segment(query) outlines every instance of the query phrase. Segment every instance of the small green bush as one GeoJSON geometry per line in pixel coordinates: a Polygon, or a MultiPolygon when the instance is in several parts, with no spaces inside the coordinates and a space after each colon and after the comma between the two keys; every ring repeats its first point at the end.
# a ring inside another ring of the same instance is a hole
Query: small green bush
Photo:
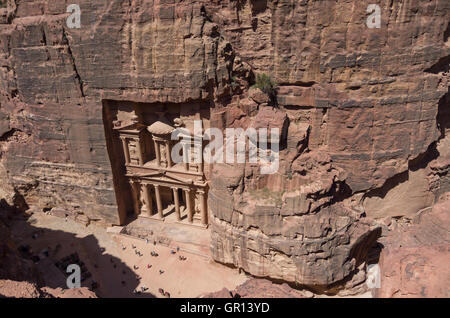
{"type": "Polygon", "coordinates": [[[257,74],[256,79],[256,83],[251,87],[259,89],[270,97],[271,103],[273,106],[277,106],[277,90],[278,84],[274,81],[273,81],[271,77],[264,73],[260,74],[257,74]]]}
{"type": "Polygon", "coordinates": [[[274,96],[277,86],[276,82],[272,80],[270,76],[264,73],[260,73],[262,74],[257,74],[256,81],[256,83],[251,87],[255,88],[259,89],[270,96],[274,96]]]}

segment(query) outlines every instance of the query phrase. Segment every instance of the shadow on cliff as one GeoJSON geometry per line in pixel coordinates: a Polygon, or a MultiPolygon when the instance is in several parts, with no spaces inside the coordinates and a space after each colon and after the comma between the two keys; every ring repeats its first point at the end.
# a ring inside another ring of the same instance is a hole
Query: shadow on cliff
{"type": "MultiPolygon", "coordinates": [[[[444,139],[447,130],[450,128],[450,87],[447,88],[447,93],[443,95],[439,101],[438,105],[437,122],[438,128],[441,133],[440,139],[444,139]]],[[[433,65],[429,68],[425,70],[426,73],[437,74],[444,74],[450,72],[450,54],[439,59],[438,62],[433,65]]],[[[450,21],[444,34],[444,42],[447,42],[450,35],[450,21]]]]}
{"type": "Polygon", "coordinates": [[[441,139],[445,138],[446,137],[446,133],[450,128],[450,87],[449,90],[440,100],[438,106],[438,110],[437,119],[438,127],[441,133],[441,139]]]}
{"type": "MultiPolygon", "coordinates": [[[[415,171],[426,168],[429,164],[431,162],[440,156],[437,146],[438,142],[446,137],[449,132],[450,126],[450,87],[446,94],[441,97],[438,103],[438,109],[436,118],[437,128],[440,133],[438,140],[430,144],[425,152],[422,153],[408,162],[408,170],[397,174],[387,179],[381,187],[373,189],[367,192],[364,197],[366,198],[375,197],[385,198],[388,192],[400,184],[409,181],[409,171],[415,171]]],[[[424,72],[435,74],[449,72],[450,68],[450,56],[446,56],[439,59],[439,61],[424,71],[424,72]]],[[[447,41],[450,34],[450,22],[444,35],[444,42],[447,41]]]]}
{"type": "Polygon", "coordinates": [[[154,298],[154,294],[146,293],[134,293],[139,284],[136,274],[124,263],[120,259],[105,252],[105,248],[99,245],[98,239],[93,235],[88,235],[84,237],[79,237],[74,234],[62,231],[33,226],[33,219],[17,207],[10,206],[3,198],[0,203],[0,260],[0,279],[5,279],[35,283],[39,288],[46,287],[67,289],[67,277],[72,273],[66,273],[67,265],[76,264],[81,267],[81,287],[86,287],[95,292],[98,297],[135,297],[154,298]]]}

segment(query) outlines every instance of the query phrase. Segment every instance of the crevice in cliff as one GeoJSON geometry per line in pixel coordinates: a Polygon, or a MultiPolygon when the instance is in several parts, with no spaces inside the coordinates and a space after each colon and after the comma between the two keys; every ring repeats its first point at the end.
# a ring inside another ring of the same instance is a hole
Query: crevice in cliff
{"type": "Polygon", "coordinates": [[[393,176],[387,179],[381,187],[375,188],[370,190],[364,195],[363,200],[367,198],[377,197],[381,198],[385,198],[388,192],[392,190],[394,188],[398,186],[398,185],[408,181],[409,177],[409,170],[396,174],[393,176]]]}
{"type": "Polygon", "coordinates": [[[292,82],[281,82],[276,84],[279,86],[292,86],[307,87],[311,87],[317,84],[317,82],[313,81],[296,81],[292,82]]]}
{"type": "Polygon", "coordinates": [[[128,11],[127,13],[129,17],[128,18],[128,35],[127,33],[128,41],[128,45],[130,50],[131,60],[131,71],[135,73],[137,69],[136,65],[137,65],[136,61],[135,54],[133,47],[133,23],[134,25],[133,16],[133,9],[134,9],[132,0],[128,0],[128,11]]]}
{"type": "Polygon", "coordinates": [[[450,129],[450,88],[449,90],[440,100],[438,106],[437,123],[439,131],[440,129],[441,135],[440,139],[446,138],[446,131],[450,129]]]}
{"type": "Polygon", "coordinates": [[[430,73],[437,74],[443,72],[448,72],[450,69],[450,55],[446,56],[445,56],[439,59],[437,63],[436,63],[430,67],[424,70],[425,72],[430,73]]]}
{"type": "Polygon", "coordinates": [[[322,204],[318,205],[314,208],[311,208],[308,213],[310,214],[314,214],[318,213],[324,209],[332,206],[345,200],[349,198],[353,195],[353,191],[349,185],[344,181],[334,181],[329,191],[325,193],[317,193],[307,194],[307,198],[316,201],[314,202],[318,202],[321,200],[326,200],[322,204]]]}
{"type": "Polygon", "coordinates": [[[201,16],[202,15],[205,19],[205,20],[209,22],[213,22],[212,17],[208,15],[207,10],[206,12],[206,8],[203,4],[200,9],[201,16]]]}
{"type": "Polygon", "coordinates": [[[17,133],[23,132],[21,130],[16,128],[13,128],[11,129],[0,136],[0,142],[10,141],[8,140],[17,133]]]}
{"type": "Polygon", "coordinates": [[[72,63],[74,74],[75,72],[75,79],[77,80],[81,95],[84,99],[85,95],[83,86],[83,82],[77,68],[74,55],[73,55],[70,43],[65,30],[63,27],[63,43],[66,43],[67,45],[68,53],[72,63]]]}
{"type": "MultiPolygon", "coordinates": [[[[12,71],[13,76],[12,77],[13,81],[13,85],[10,86],[10,94],[12,99],[19,95],[18,87],[17,82],[16,68],[14,67],[10,64],[12,62],[10,62],[5,65],[1,65],[6,68],[8,72],[12,71]]],[[[7,61],[11,61],[12,57],[11,56],[11,43],[12,39],[10,34],[5,38],[7,39],[6,44],[6,51],[7,53],[5,59],[7,61]]]]}
{"type": "Polygon", "coordinates": [[[448,40],[450,36],[450,22],[449,22],[445,31],[444,30],[443,38],[445,44],[448,40]]]}
{"type": "Polygon", "coordinates": [[[416,157],[408,162],[408,166],[409,170],[413,171],[417,171],[417,170],[426,168],[430,162],[438,158],[439,157],[439,153],[437,149],[437,142],[432,142],[434,143],[430,144],[426,151],[420,154],[416,157]]]}
{"type": "Polygon", "coordinates": [[[242,23],[240,16],[240,11],[244,8],[247,1],[248,0],[236,0],[231,2],[235,2],[235,9],[236,19],[239,25],[242,23]]]}
{"type": "Polygon", "coordinates": [[[43,46],[47,46],[47,40],[46,36],[45,31],[46,30],[42,29],[42,37],[41,44],[42,42],[43,46]]]}
{"type": "Polygon", "coordinates": [[[8,10],[7,23],[11,25],[16,16],[18,7],[16,1],[17,0],[10,0],[8,3],[8,10]]]}
{"type": "Polygon", "coordinates": [[[366,233],[362,236],[359,240],[352,248],[349,254],[349,258],[357,260],[355,266],[358,267],[364,262],[368,263],[369,261],[372,263],[378,260],[381,252],[382,246],[376,241],[381,237],[382,231],[381,227],[378,227],[373,230],[366,233]]]}
{"type": "Polygon", "coordinates": [[[353,193],[353,191],[349,185],[345,181],[338,181],[334,182],[332,190],[333,194],[333,196],[332,201],[330,205],[341,202],[351,197],[353,193]]]}

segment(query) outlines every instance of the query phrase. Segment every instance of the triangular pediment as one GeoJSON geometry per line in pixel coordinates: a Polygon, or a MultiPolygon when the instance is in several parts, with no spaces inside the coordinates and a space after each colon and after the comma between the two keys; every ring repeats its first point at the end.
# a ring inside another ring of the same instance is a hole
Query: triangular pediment
{"type": "Polygon", "coordinates": [[[172,183],[191,184],[193,183],[193,179],[188,178],[184,178],[172,172],[166,172],[154,171],[156,172],[137,175],[135,176],[137,177],[144,178],[148,178],[155,179],[155,181],[167,182],[172,183]]]}
{"type": "Polygon", "coordinates": [[[125,133],[138,133],[145,129],[147,127],[139,123],[132,123],[130,124],[125,124],[124,126],[118,127],[114,127],[114,130],[125,133]]]}
{"type": "Polygon", "coordinates": [[[193,179],[189,178],[185,178],[178,175],[172,172],[167,172],[165,175],[165,177],[171,180],[172,180],[184,183],[189,183],[189,184],[193,182],[193,179]]]}

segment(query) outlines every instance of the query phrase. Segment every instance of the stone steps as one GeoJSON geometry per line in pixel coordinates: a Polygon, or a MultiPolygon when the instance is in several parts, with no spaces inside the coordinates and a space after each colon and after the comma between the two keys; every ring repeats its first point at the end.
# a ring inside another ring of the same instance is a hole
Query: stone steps
{"type": "Polygon", "coordinates": [[[211,254],[210,251],[210,232],[208,228],[180,222],[170,222],[149,218],[140,217],[123,228],[120,231],[119,235],[123,235],[141,239],[143,240],[148,239],[150,245],[155,241],[159,244],[167,246],[174,249],[178,248],[185,252],[201,256],[209,259],[211,254]]]}

